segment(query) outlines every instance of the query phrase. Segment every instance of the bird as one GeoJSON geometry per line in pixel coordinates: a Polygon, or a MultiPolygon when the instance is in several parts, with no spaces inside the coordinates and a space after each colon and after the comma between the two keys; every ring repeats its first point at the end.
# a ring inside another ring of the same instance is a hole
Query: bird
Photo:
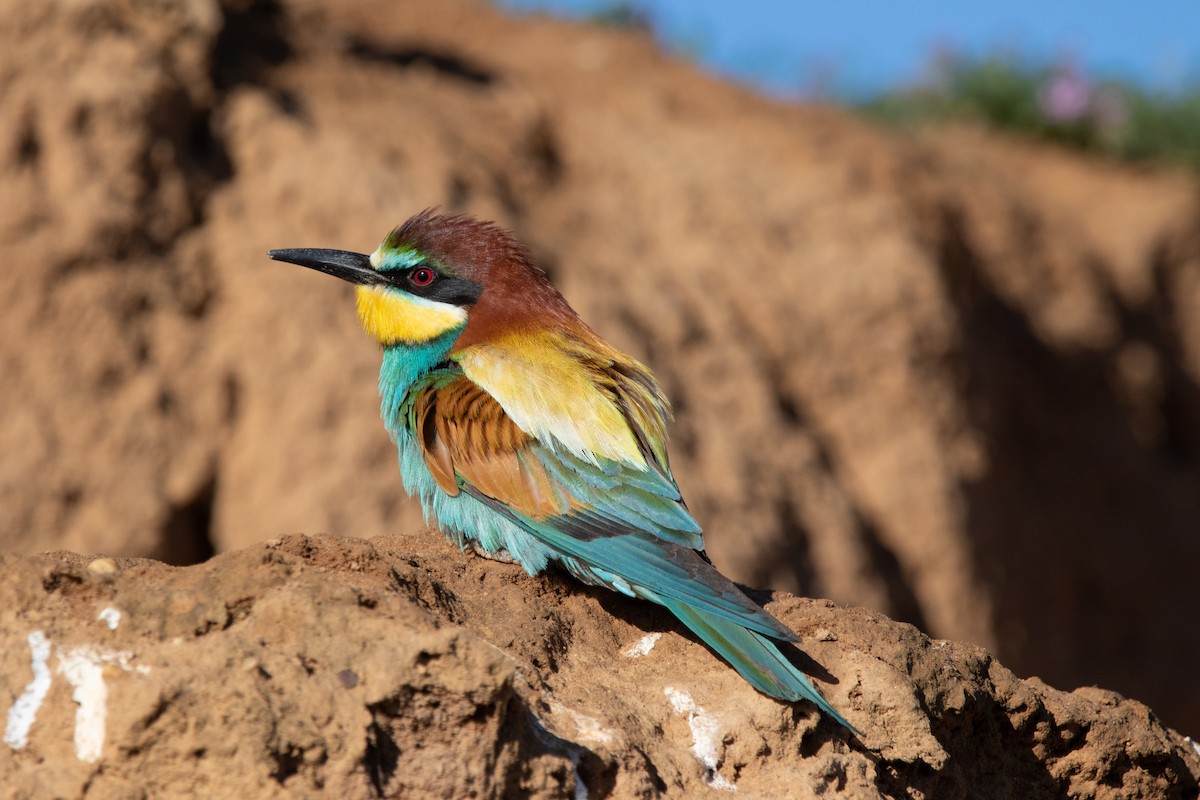
{"type": "Polygon", "coordinates": [[[668,401],[648,367],[611,345],[584,322],[534,262],[530,250],[500,224],[427,208],[391,231],[371,254],[314,248],[272,249],[268,257],[319,271],[354,284],[360,325],[382,348],[379,388],[383,421],[397,447],[403,486],[453,544],[499,560],[514,561],[532,576],[555,564],[578,580],[664,606],[731,665],[756,691],[785,702],[808,701],[851,732],[859,733],[787,658],[779,643],[800,643],[800,637],[754,602],[714,566],[705,551],[701,527],[689,511],[671,471],[667,452],[668,401]]]}

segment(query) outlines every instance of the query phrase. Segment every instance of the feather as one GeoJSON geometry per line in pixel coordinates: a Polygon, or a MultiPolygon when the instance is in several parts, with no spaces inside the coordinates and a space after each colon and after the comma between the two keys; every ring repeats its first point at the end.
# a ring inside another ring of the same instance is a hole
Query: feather
{"type": "Polygon", "coordinates": [[[658,601],[673,612],[678,618],[736,669],[751,685],[765,694],[789,701],[807,700],[855,734],[861,735],[815,688],[807,676],[788,661],[777,645],[761,635],[736,623],[714,618],[685,603],[669,598],[662,598],[658,601]]]}
{"type": "MultiPolygon", "coordinates": [[[[799,637],[757,606],[728,579],[703,559],[697,551],[650,536],[639,530],[627,527],[624,534],[614,536],[604,529],[598,537],[585,515],[567,515],[542,522],[514,517],[518,523],[556,551],[623,578],[629,583],[687,604],[696,609],[773,637],[798,642],[799,637]]],[[[489,498],[479,497],[502,513],[512,514],[489,498]]]]}
{"type": "Polygon", "coordinates": [[[427,381],[423,390],[415,392],[411,417],[418,421],[419,441],[426,465],[441,487],[452,486],[451,494],[457,494],[460,480],[490,497],[501,498],[532,518],[539,519],[566,512],[571,504],[562,502],[570,493],[555,492],[551,478],[538,460],[529,456],[528,448],[535,440],[518,428],[487,393],[464,376],[455,379],[427,381]]]}
{"type": "Polygon", "coordinates": [[[652,485],[658,493],[643,488],[641,484],[658,473],[615,462],[606,464],[618,470],[611,478],[603,467],[577,458],[565,469],[560,455],[517,427],[488,393],[464,376],[449,380],[441,376],[430,380],[413,402],[413,419],[434,419],[420,426],[422,450],[426,465],[435,476],[446,468],[445,453],[458,486],[515,521],[554,550],[678,600],[686,602],[770,636],[795,640],[795,635],[759,608],[695,551],[700,543],[699,527],[683,506],[677,487],[661,478],[652,485]]]}
{"type": "Polygon", "coordinates": [[[546,444],[594,464],[607,460],[643,468],[650,465],[669,476],[665,455],[667,404],[643,366],[619,354],[587,329],[569,333],[544,331],[516,335],[459,350],[453,355],[466,376],[489,393],[520,428],[546,444]]]}

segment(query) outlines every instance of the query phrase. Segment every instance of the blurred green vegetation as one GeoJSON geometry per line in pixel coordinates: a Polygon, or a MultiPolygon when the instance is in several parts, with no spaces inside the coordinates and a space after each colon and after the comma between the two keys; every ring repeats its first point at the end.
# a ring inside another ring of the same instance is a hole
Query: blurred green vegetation
{"type": "Polygon", "coordinates": [[[1181,165],[1200,171],[1200,83],[1179,91],[1157,92],[1119,81],[1092,79],[1070,64],[1045,65],[1007,56],[972,58],[945,55],[934,60],[927,77],[914,87],[889,91],[862,101],[846,101],[849,105],[872,118],[904,128],[955,121],[974,121],[997,129],[1133,161],[1162,162],[1181,165]]]}
{"type": "MultiPolygon", "coordinates": [[[[818,76],[806,95],[851,108],[877,121],[903,128],[967,121],[1023,136],[1108,155],[1126,161],[1179,165],[1200,172],[1200,79],[1173,91],[1156,91],[1129,82],[1088,76],[1070,62],[1051,63],[1011,54],[965,55],[947,51],[934,56],[922,80],[909,87],[891,89],[865,99],[839,92],[830,76],[818,76]]],[[[667,49],[698,62],[704,61],[704,41],[685,43],[662,40],[646,5],[630,0],[593,3],[583,19],[604,26],[638,30],[656,36],[667,49]]],[[[836,79],[836,64],[831,76],[836,79]]]]}
{"type": "Polygon", "coordinates": [[[634,3],[627,0],[618,1],[600,5],[584,15],[583,19],[588,22],[608,27],[634,29],[653,33],[653,26],[651,18],[648,12],[634,3]]]}

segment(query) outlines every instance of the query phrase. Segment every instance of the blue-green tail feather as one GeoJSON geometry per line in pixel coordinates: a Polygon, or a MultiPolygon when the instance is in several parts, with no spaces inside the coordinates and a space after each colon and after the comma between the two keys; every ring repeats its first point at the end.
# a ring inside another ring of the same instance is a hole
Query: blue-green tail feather
{"type": "Polygon", "coordinates": [[[806,699],[854,733],[859,733],[815,689],[807,677],[790,663],[770,637],[786,641],[799,641],[799,637],[743,594],[735,585],[688,547],[653,537],[635,528],[620,536],[601,529],[592,530],[585,515],[559,516],[542,522],[531,519],[467,486],[466,492],[509,519],[556,552],[576,577],[633,596],[639,596],[663,605],[730,663],[749,683],[765,694],[789,702],[806,699]]]}
{"type": "Polygon", "coordinates": [[[792,665],[776,644],[762,635],[729,620],[711,615],[672,598],[663,597],[658,600],[676,615],[683,623],[723,657],[746,680],[760,692],[788,702],[807,700],[855,734],[862,735],[820,695],[805,674],[792,665]]]}

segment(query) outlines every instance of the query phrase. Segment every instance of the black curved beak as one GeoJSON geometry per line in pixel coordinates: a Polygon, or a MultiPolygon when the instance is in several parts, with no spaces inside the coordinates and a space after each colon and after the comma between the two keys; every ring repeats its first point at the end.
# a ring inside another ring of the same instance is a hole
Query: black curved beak
{"type": "Polygon", "coordinates": [[[268,256],[274,260],[291,263],[310,268],[342,279],[355,284],[366,285],[385,283],[386,279],[372,267],[367,255],[346,251],[308,248],[270,250],[268,256]]]}

